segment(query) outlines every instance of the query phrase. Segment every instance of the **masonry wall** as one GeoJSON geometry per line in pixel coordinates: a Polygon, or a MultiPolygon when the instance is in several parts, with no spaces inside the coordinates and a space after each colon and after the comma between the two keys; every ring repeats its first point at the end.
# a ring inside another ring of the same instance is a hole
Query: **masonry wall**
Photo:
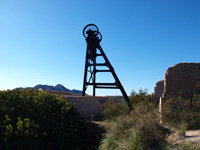
{"type": "Polygon", "coordinates": [[[164,81],[164,92],[162,96],[163,100],[164,101],[171,97],[175,96],[178,94],[176,93],[181,93],[182,95],[187,97],[193,95],[193,93],[196,93],[199,89],[198,84],[200,80],[200,63],[180,63],[178,64],[173,66],[169,68],[168,69],[165,74],[164,81]]]}
{"type": "Polygon", "coordinates": [[[164,80],[162,80],[157,82],[155,87],[154,88],[154,93],[153,93],[156,104],[158,104],[160,100],[160,96],[161,98],[164,91],[164,80]]]}
{"type": "Polygon", "coordinates": [[[177,93],[181,93],[183,97],[184,96],[187,97],[192,95],[200,91],[200,63],[180,63],[168,68],[164,76],[164,82],[160,81],[156,83],[156,85],[154,89],[154,93],[156,101],[160,100],[159,99],[159,95],[161,97],[163,102],[162,103],[166,101],[168,99],[177,95],[177,93]]]}
{"type": "Polygon", "coordinates": [[[89,118],[89,119],[93,117],[97,117],[100,113],[103,108],[102,104],[106,101],[107,97],[99,96],[74,96],[73,96],[68,95],[64,97],[67,97],[68,101],[73,102],[71,103],[75,103],[75,108],[79,111],[81,116],[85,118],[89,118]]]}

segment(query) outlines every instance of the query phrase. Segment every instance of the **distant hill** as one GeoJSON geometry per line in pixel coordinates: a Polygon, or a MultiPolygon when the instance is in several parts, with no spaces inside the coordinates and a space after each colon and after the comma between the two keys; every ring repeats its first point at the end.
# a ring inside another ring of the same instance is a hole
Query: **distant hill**
{"type": "Polygon", "coordinates": [[[32,88],[35,89],[42,89],[44,91],[52,91],[67,92],[73,94],[80,94],[81,96],[82,92],[82,91],[74,89],[72,90],[68,89],[62,85],[60,84],[59,84],[55,86],[47,85],[43,85],[39,84],[33,87],[29,87],[23,88],[22,87],[16,88],[21,90],[24,89],[32,88]]]}

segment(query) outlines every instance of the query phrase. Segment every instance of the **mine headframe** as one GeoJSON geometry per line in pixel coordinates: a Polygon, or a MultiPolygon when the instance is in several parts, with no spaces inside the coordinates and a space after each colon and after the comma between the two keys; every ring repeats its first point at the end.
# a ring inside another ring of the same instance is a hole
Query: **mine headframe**
{"type": "Polygon", "coordinates": [[[112,66],[104,52],[100,44],[102,37],[101,33],[99,31],[98,27],[94,24],[89,24],[83,28],[83,36],[85,37],[87,44],[86,58],[85,65],[84,77],[83,86],[83,90],[82,95],[85,96],[87,86],[93,86],[93,96],[95,96],[95,92],[97,88],[116,89],[120,89],[123,96],[126,101],[128,106],[130,110],[132,109],[131,102],[130,104],[129,98],[126,93],[112,66]],[[110,72],[112,75],[115,81],[114,83],[100,83],[96,82],[96,74],[100,72],[110,72]],[[104,63],[98,63],[96,58],[100,56],[102,56],[105,61],[104,63]],[[97,67],[102,66],[108,69],[100,69],[97,67]],[[97,51],[98,49],[98,53],[97,51]]]}

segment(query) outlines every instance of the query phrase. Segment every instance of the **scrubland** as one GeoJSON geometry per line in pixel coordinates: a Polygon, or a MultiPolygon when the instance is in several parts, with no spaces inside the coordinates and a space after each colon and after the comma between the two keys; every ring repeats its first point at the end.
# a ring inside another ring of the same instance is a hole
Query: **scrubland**
{"type": "Polygon", "coordinates": [[[159,111],[158,113],[158,106],[154,104],[153,98],[148,94],[146,90],[139,90],[138,93],[134,91],[131,93],[130,100],[134,109],[130,112],[128,112],[128,107],[124,104],[126,103],[109,100],[104,104],[104,109],[102,113],[104,121],[108,122],[113,123],[106,131],[99,147],[100,150],[150,150],[154,149],[161,150],[170,150],[172,149],[176,150],[200,149],[200,141],[196,143],[186,142],[185,137],[185,130],[196,130],[200,129],[200,95],[195,94],[191,97],[186,98],[181,96],[181,94],[177,94],[177,96],[166,101],[162,108],[162,119],[159,111]]]}
{"type": "Polygon", "coordinates": [[[18,89],[11,91],[0,91],[0,149],[4,150],[15,149],[23,150],[21,149],[33,150],[44,149],[48,150],[52,149],[67,150],[152,150],[168,150],[175,149],[173,150],[200,149],[199,143],[184,142],[186,130],[198,130],[200,127],[200,95],[195,94],[191,97],[182,97],[180,93],[175,97],[167,100],[163,106],[162,115],[162,125],[161,122],[161,116],[158,110],[158,106],[154,102],[152,97],[147,92],[147,90],[139,90],[139,92],[131,91],[130,100],[134,110],[129,110],[125,102],[120,97],[119,99],[110,97],[107,102],[103,105],[104,108],[99,117],[91,121],[80,117],[78,111],[74,108],[74,104],[70,103],[65,98],[31,89],[25,90],[19,90],[18,89]]]}

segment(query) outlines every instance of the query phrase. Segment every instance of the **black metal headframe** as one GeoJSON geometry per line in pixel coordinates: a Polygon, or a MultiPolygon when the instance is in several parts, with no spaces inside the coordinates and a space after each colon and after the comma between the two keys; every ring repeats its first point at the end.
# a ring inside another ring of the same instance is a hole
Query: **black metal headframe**
{"type": "Polygon", "coordinates": [[[120,89],[128,105],[130,110],[132,109],[131,102],[130,104],[129,98],[126,93],[112,66],[109,61],[100,45],[101,39],[102,41],[102,36],[98,28],[95,24],[89,24],[83,28],[83,35],[86,39],[87,45],[86,57],[85,66],[84,78],[83,85],[83,91],[82,95],[85,96],[85,92],[87,88],[88,85],[93,86],[93,96],[95,96],[95,92],[96,88],[118,89],[120,89]],[[115,82],[113,83],[96,83],[96,73],[98,73],[99,72],[110,72],[113,76],[115,80],[115,82]],[[105,61],[105,63],[98,63],[96,60],[97,57],[101,56],[102,56],[105,61]],[[105,70],[101,69],[97,69],[98,66],[103,66],[109,68],[105,70]],[[98,49],[100,53],[97,53],[97,49],[98,49]],[[87,80],[88,74],[90,75],[88,79],[87,80]]]}

